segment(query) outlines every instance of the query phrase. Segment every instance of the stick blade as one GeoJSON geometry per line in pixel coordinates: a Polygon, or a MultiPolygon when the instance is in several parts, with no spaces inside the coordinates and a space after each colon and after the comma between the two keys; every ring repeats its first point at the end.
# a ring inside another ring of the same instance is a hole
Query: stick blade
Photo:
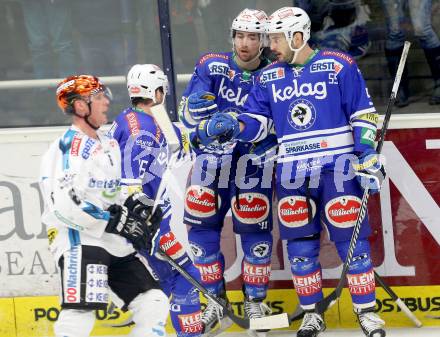
{"type": "Polygon", "coordinates": [[[263,317],[260,318],[250,319],[250,323],[249,328],[252,330],[269,329],[273,329],[289,327],[290,323],[289,320],[287,313],[282,313],[284,314],[280,314],[263,317]]]}
{"type": "Polygon", "coordinates": [[[172,153],[176,152],[180,147],[180,142],[173,125],[165,108],[163,104],[159,104],[151,107],[151,112],[154,118],[164,135],[168,145],[172,153]]]}

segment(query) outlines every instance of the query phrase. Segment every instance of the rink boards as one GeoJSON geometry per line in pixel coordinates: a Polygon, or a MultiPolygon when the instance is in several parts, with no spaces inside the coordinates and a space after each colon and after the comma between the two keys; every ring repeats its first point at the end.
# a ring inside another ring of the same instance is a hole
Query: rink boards
{"type": "MultiPolygon", "coordinates": [[[[417,115],[393,116],[384,149],[387,159],[388,177],[379,197],[375,196],[369,201],[369,215],[373,230],[371,238],[373,261],[376,269],[404,300],[410,308],[425,325],[440,325],[440,207],[440,115],[417,115]]],[[[0,129],[0,153],[3,159],[0,168],[0,286],[0,336],[35,336],[49,335],[50,327],[57,315],[58,273],[49,251],[46,229],[40,222],[42,202],[37,180],[41,156],[48,147],[50,142],[63,132],[64,128],[0,129]]],[[[268,301],[274,312],[293,310],[297,300],[291,289],[292,284],[286,250],[279,238],[278,230],[275,225],[270,289],[268,301]]],[[[231,299],[237,314],[241,314],[241,253],[240,240],[232,234],[230,213],[226,218],[222,242],[222,247],[226,260],[226,278],[231,299]]],[[[183,194],[191,162],[182,164],[170,185],[173,208],[173,229],[180,240],[187,245],[186,228],[180,224],[183,212],[183,194]]],[[[338,258],[333,244],[323,236],[320,258],[323,268],[323,286],[330,291],[336,284],[341,271],[341,262],[338,258]]],[[[330,310],[326,316],[329,326],[352,327],[355,323],[348,297],[344,295],[342,301],[330,310]]],[[[389,326],[408,326],[412,324],[379,289],[378,309],[386,320],[389,326]]],[[[109,316],[99,312],[96,334],[100,335],[115,334],[115,330],[103,325],[124,321],[125,316],[117,312],[109,316]]],[[[124,334],[127,328],[116,328],[124,334]]]]}
{"type": "MultiPolygon", "coordinates": [[[[55,295],[46,297],[21,297],[0,299],[0,337],[32,337],[53,336],[52,327],[59,313],[58,299],[55,295]]],[[[404,300],[410,309],[425,326],[434,326],[439,325],[440,315],[440,286],[431,286],[401,287],[392,287],[404,300]]],[[[326,323],[329,328],[353,328],[357,327],[348,292],[344,290],[341,300],[326,312],[326,323]]],[[[131,327],[111,327],[123,323],[130,315],[117,310],[111,314],[101,311],[96,312],[96,323],[92,335],[97,336],[104,335],[126,335],[131,327]]],[[[409,327],[413,326],[412,322],[400,311],[395,304],[382,290],[378,288],[378,311],[382,318],[386,320],[387,327],[409,327]]],[[[266,303],[272,308],[274,314],[285,312],[293,312],[297,304],[296,295],[289,289],[270,290],[266,303]]],[[[243,315],[243,298],[240,291],[229,291],[228,296],[237,315],[243,315]]],[[[296,322],[287,329],[297,330],[300,323],[296,322]]],[[[243,330],[234,325],[228,331],[240,331],[243,330]]],[[[167,327],[168,334],[173,332],[169,321],[167,327]]],[[[332,289],[325,289],[326,294],[332,289]]]]}

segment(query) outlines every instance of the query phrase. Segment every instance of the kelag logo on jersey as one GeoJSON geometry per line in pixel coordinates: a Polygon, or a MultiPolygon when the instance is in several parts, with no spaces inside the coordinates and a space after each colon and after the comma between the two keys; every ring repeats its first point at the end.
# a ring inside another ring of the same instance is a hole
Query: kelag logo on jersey
{"type": "Polygon", "coordinates": [[[287,115],[287,119],[290,125],[296,130],[302,131],[310,128],[314,123],[316,119],[316,111],[312,103],[307,100],[303,99],[298,99],[291,103],[289,107],[289,112],[287,115]]]}
{"type": "Polygon", "coordinates": [[[312,96],[316,99],[321,100],[327,98],[326,82],[322,81],[323,82],[309,83],[303,83],[299,85],[297,79],[292,80],[293,86],[285,86],[284,89],[276,89],[275,84],[272,84],[272,91],[274,102],[275,104],[279,101],[285,101],[293,98],[294,97],[301,97],[312,96]]]}
{"type": "Polygon", "coordinates": [[[212,75],[221,75],[229,77],[229,68],[228,64],[221,62],[213,62],[208,65],[211,76],[212,75]]]}
{"type": "Polygon", "coordinates": [[[218,96],[223,98],[227,100],[228,102],[233,103],[237,106],[244,106],[244,104],[248,96],[248,94],[246,94],[242,95],[242,89],[241,87],[237,88],[237,92],[235,92],[232,88],[228,88],[228,87],[229,86],[225,85],[225,80],[226,79],[222,78],[219,89],[218,90],[218,96]]]}
{"type": "Polygon", "coordinates": [[[342,70],[343,66],[341,63],[331,59],[321,59],[311,64],[310,69],[310,73],[323,72],[330,72],[334,71],[337,74],[342,70]]]}
{"type": "Polygon", "coordinates": [[[261,81],[262,83],[266,83],[272,81],[285,78],[285,73],[283,68],[278,67],[278,68],[271,69],[263,72],[263,73],[261,76],[261,81]]]}

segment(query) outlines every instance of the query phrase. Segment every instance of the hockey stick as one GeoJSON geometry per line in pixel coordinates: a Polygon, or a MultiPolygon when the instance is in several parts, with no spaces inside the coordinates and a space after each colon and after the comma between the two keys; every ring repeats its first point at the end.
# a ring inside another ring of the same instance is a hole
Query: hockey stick
{"type": "MultiPolygon", "coordinates": [[[[207,299],[212,301],[221,307],[226,315],[231,318],[231,320],[242,328],[255,330],[262,329],[271,329],[287,327],[289,326],[289,321],[286,313],[259,318],[249,319],[236,316],[233,311],[229,308],[224,300],[214,295],[210,294],[206,288],[195,279],[183,268],[169,256],[159,247],[158,249],[158,253],[189,282],[203,294],[207,299]]],[[[156,121],[163,133],[169,146],[171,146],[171,151],[176,152],[180,147],[180,143],[167,113],[163,105],[156,105],[151,110],[156,121]]],[[[166,172],[163,174],[161,182],[157,192],[156,199],[160,198],[162,191],[167,183],[165,178],[167,173],[171,172],[172,161],[171,165],[167,165],[166,172]]],[[[157,206],[157,199],[155,203],[157,206]]]]}
{"type": "Polygon", "coordinates": [[[159,105],[151,106],[150,110],[154,118],[160,129],[163,133],[169,147],[172,153],[174,153],[180,149],[180,143],[177,135],[175,132],[174,127],[165,108],[163,104],[157,104],[159,105]]]}
{"type": "Polygon", "coordinates": [[[225,300],[212,294],[183,268],[177,263],[160,248],[158,250],[160,255],[188,281],[204,295],[207,299],[212,301],[222,308],[224,313],[235,323],[239,326],[245,329],[257,330],[260,329],[271,329],[287,327],[289,326],[289,321],[286,313],[263,317],[250,319],[238,317],[233,312],[227,305],[225,300]]]}
{"type": "MultiPolygon", "coordinates": [[[[325,311],[335,303],[340,296],[345,284],[347,272],[352,261],[354,251],[360,232],[361,224],[364,219],[367,212],[367,204],[369,196],[369,187],[365,186],[360,208],[353,231],[346,258],[340,278],[336,288],[326,297],[315,304],[315,311],[320,314],[324,313],[325,311]]],[[[387,131],[391,115],[392,108],[394,104],[404,68],[411,43],[406,40],[404,46],[393,85],[390,97],[387,106],[381,133],[376,150],[380,154],[383,146],[385,135],[387,131]]],[[[299,318],[303,313],[302,307],[297,307],[296,311],[290,315],[290,321],[293,321],[299,318]]]]}
{"type": "Polygon", "coordinates": [[[388,286],[376,271],[374,271],[374,273],[376,280],[379,284],[388,294],[391,298],[405,314],[415,325],[417,327],[422,327],[422,323],[418,319],[409,309],[406,305],[397,295],[392,289],[392,288],[388,286]]]}

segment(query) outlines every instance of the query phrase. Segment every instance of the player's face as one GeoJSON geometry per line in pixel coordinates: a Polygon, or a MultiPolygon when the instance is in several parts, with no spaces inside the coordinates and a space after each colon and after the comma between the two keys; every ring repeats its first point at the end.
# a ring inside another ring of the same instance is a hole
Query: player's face
{"type": "Polygon", "coordinates": [[[155,92],[155,96],[156,104],[159,104],[163,102],[164,98],[165,95],[162,87],[159,87],[155,92]]]}
{"type": "Polygon", "coordinates": [[[253,59],[259,54],[260,44],[260,34],[248,32],[236,31],[234,39],[235,52],[240,59],[245,62],[251,61],[253,59]]]}
{"type": "Polygon", "coordinates": [[[91,103],[90,107],[91,109],[91,113],[89,119],[90,122],[97,127],[99,127],[107,123],[108,119],[107,117],[107,113],[109,109],[110,101],[109,97],[107,96],[105,92],[100,92],[91,96],[91,103]]]}
{"type": "Polygon", "coordinates": [[[270,46],[271,51],[276,55],[278,61],[283,61],[288,62],[292,59],[293,53],[289,46],[284,34],[285,33],[272,33],[274,34],[269,34],[270,46]]]}

